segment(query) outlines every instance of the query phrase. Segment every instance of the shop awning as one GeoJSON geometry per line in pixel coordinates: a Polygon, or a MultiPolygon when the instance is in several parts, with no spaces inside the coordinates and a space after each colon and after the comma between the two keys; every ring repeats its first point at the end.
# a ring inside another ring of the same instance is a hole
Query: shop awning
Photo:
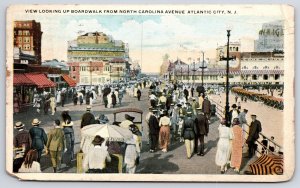
{"type": "Polygon", "coordinates": [[[47,78],[45,74],[37,73],[39,74],[30,73],[26,73],[25,76],[33,82],[35,86],[36,85],[39,88],[43,88],[56,87],[56,84],[47,78]]]}
{"type": "Polygon", "coordinates": [[[24,75],[26,74],[14,74],[13,81],[13,85],[16,86],[22,86],[27,85],[25,86],[31,85],[35,85],[34,82],[33,82],[28,78],[24,75]]]}
{"type": "Polygon", "coordinates": [[[77,83],[76,82],[76,81],[71,78],[67,75],[66,74],[61,76],[63,77],[63,78],[67,84],[71,87],[75,87],[77,83]]]}

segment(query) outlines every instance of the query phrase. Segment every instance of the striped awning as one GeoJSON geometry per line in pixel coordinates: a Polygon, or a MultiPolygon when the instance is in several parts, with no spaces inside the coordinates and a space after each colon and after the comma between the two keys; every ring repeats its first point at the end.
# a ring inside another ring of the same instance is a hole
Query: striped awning
{"type": "Polygon", "coordinates": [[[70,87],[75,87],[76,85],[76,81],[71,78],[67,75],[65,74],[66,75],[62,75],[62,77],[65,81],[70,87]]]}
{"type": "Polygon", "coordinates": [[[39,88],[44,88],[55,87],[56,85],[56,84],[47,78],[45,74],[39,73],[25,73],[25,76],[35,84],[33,85],[35,85],[39,88]]]}
{"type": "Polygon", "coordinates": [[[14,74],[13,81],[13,85],[16,86],[22,86],[27,85],[25,86],[31,85],[35,85],[34,82],[33,82],[28,78],[24,75],[26,74],[14,74]]]}

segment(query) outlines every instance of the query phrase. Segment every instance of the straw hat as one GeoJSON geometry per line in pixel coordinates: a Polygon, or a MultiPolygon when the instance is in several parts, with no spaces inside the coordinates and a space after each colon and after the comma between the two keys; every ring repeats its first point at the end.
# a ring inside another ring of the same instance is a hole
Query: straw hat
{"type": "Polygon", "coordinates": [[[36,118],[34,119],[33,119],[32,123],[33,127],[34,125],[38,125],[42,122],[40,121],[36,118]]]}
{"type": "Polygon", "coordinates": [[[17,122],[15,125],[15,128],[18,129],[25,127],[23,126],[25,125],[21,122],[17,122]]]}

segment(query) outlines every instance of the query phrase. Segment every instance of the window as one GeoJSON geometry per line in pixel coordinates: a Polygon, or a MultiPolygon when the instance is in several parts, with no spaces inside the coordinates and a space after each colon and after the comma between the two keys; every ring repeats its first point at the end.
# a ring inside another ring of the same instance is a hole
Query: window
{"type": "Polygon", "coordinates": [[[263,69],[269,69],[269,67],[268,66],[264,66],[263,69]]]}
{"type": "Polygon", "coordinates": [[[25,44],[23,47],[23,50],[30,50],[31,48],[29,44],[25,44]]]}
{"type": "Polygon", "coordinates": [[[18,33],[18,35],[22,35],[22,30],[19,30],[18,33]]]}
{"type": "Polygon", "coordinates": [[[71,77],[75,80],[76,80],[76,76],[71,77]]]}
{"type": "Polygon", "coordinates": [[[76,71],[76,70],[75,66],[72,66],[72,70],[75,71],[76,71]]]}
{"type": "Polygon", "coordinates": [[[18,42],[21,43],[22,43],[22,37],[18,37],[18,42]]]}
{"type": "Polygon", "coordinates": [[[253,69],[258,69],[258,67],[256,66],[254,66],[253,69]]]}
{"type": "Polygon", "coordinates": [[[280,67],[279,66],[275,66],[274,69],[280,69],[280,67]]]}
{"type": "Polygon", "coordinates": [[[252,75],[252,80],[257,80],[257,75],[252,75]]]}
{"type": "Polygon", "coordinates": [[[242,69],[248,69],[248,67],[247,66],[243,66],[242,69]]]}
{"type": "Polygon", "coordinates": [[[269,76],[267,75],[263,75],[263,79],[266,80],[268,80],[269,76]]]}
{"type": "Polygon", "coordinates": [[[30,43],[30,37],[24,37],[24,43],[30,43]]]}
{"type": "Polygon", "coordinates": [[[275,74],[275,78],[273,79],[278,80],[280,79],[280,75],[279,74],[275,74]]]}
{"type": "Polygon", "coordinates": [[[236,47],[236,51],[240,50],[238,49],[240,48],[236,47]]]}
{"type": "Polygon", "coordinates": [[[29,36],[30,34],[31,33],[27,30],[24,30],[23,33],[23,35],[29,36]]]}

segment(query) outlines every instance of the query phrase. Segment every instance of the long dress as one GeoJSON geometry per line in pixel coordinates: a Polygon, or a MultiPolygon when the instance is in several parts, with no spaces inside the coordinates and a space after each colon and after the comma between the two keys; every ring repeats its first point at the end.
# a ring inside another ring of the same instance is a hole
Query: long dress
{"type": "Polygon", "coordinates": [[[243,138],[243,129],[238,125],[234,125],[232,129],[233,134],[232,147],[231,164],[232,167],[240,169],[241,164],[242,160],[242,156],[243,138]]]}
{"type": "Polygon", "coordinates": [[[216,155],[215,162],[217,166],[223,166],[227,164],[230,157],[231,152],[231,148],[230,141],[231,140],[233,136],[231,128],[227,127],[224,125],[219,125],[219,129],[218,127],[219,133],[219,140],[218,142],[216,155]]]}

